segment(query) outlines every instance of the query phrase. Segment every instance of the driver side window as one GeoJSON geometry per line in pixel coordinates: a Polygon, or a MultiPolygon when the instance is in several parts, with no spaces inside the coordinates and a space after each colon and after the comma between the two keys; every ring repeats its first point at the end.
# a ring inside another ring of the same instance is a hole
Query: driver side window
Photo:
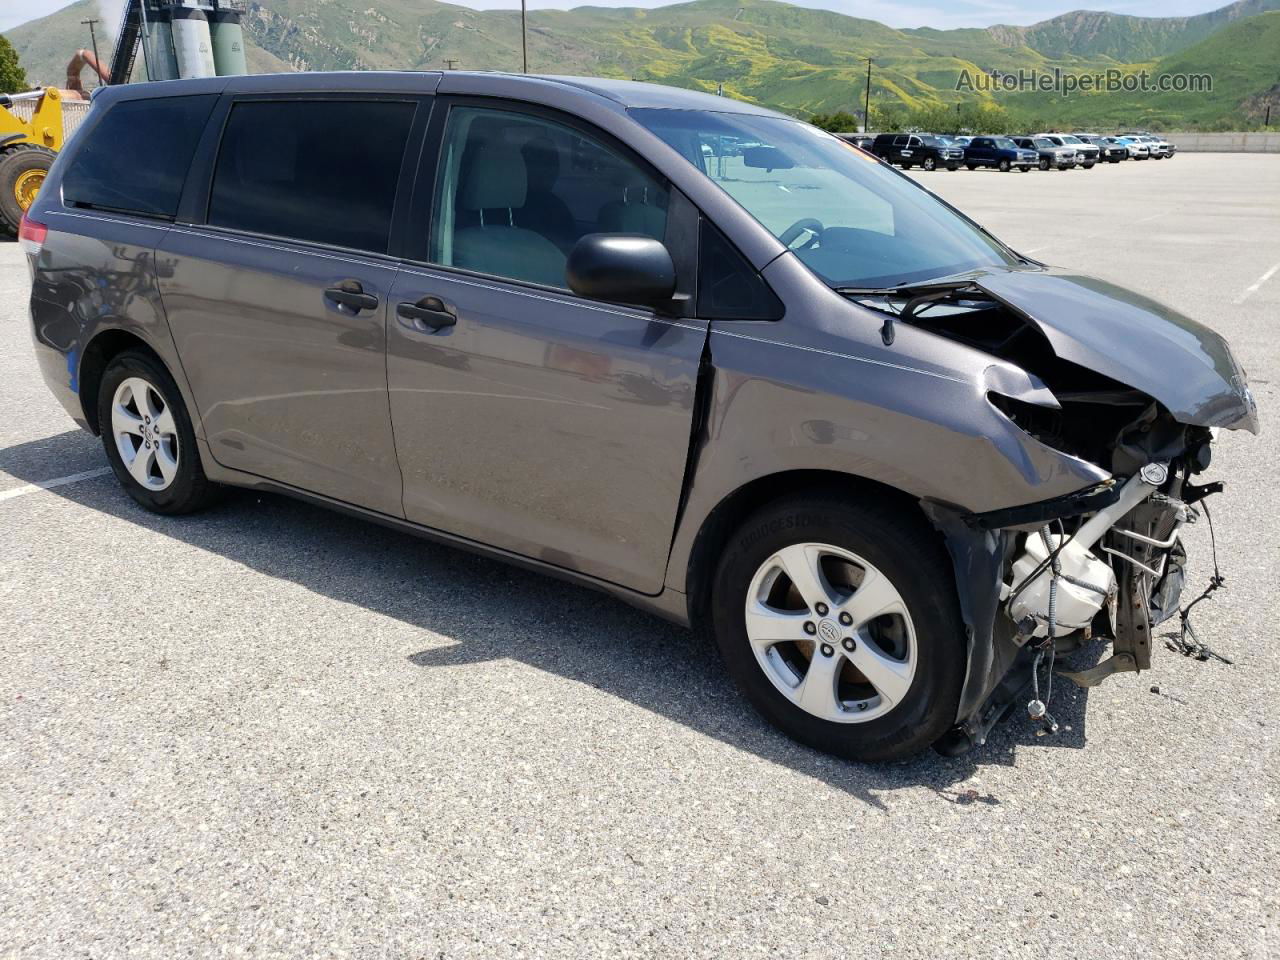
{"type": "Polygon", "coordinates": [[[430,238],[430,259],[435,264],[565,289],[565,265],[569,252],[582,236],[592,233],[639,234],[662,240],[665,234],[669,192],[666,185],[617,152],[571,126],[529,114],[485,108],[456,107],[451,110],[445,129],[430,238]]]}

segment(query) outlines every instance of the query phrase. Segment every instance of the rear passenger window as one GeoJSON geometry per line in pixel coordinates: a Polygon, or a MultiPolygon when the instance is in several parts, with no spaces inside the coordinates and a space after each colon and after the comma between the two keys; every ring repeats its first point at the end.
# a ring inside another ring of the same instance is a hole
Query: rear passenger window
{"type": "Polygon", "coordinates": [[[457,107],[450,112],[443,142],[429,255],[432,262],[486,274],[564,288],[567,255],[579,239],[590,232],[638,234],[664,240],[669,193],[666,185],[617,152],[572,127],[531,115],[481,108],[457,107]]]}
{"type": "Polygon", "coordinates": [[[416,104],[393,101],[247,101],[234,104],[222,137],[209,204],[208,222],[216,226],[373,252],[386,253],[398,179],[416,104]]]}
{"type": "Polygon", "coordinates": [[[120,102],[109,108],[102,120],[93,126],[72,159],[62,182],[63,201],[76,206],[168,218],[174,217],[194,152],[217,95],[199,95],[183,97],[150,98],[120,102]]]}

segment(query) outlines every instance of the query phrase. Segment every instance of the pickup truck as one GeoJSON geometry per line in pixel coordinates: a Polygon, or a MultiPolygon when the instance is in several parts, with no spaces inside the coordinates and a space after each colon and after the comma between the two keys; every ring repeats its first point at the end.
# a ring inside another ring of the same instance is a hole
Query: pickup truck
{"type": "Polygon", "coordinates": [[[964,151],[964,163],[969,170],[974,170],[978,167],[993,167],[1003,172],[1016,168],[1024,173],[1036,164],[1037,156],[1033,150],[1021,148],[1008,137],[998,136],[979,136],[973,138],[964,151]]]}

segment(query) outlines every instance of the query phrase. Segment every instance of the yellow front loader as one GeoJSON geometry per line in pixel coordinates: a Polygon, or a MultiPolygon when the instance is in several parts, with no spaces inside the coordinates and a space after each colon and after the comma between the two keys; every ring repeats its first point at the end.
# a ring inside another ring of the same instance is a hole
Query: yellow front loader
{"type": "MultiPolygon", "coordinates": [[[[8,95],[0,94],[0,229],[15,234],[22,216],[34,200],[57,151],[61,148],[67,133],[64,111],[64,93],[54,86],[40,91],[8,95]]],[[[88,107],[81,101],[76,101],[77,106],[88,107]]]]}

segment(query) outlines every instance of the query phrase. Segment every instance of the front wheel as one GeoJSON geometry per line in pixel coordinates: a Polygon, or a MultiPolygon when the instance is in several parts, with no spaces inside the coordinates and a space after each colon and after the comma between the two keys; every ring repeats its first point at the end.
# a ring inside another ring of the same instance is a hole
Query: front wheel
{"type": "Polygon", "coordinates": [[[1050,163],[1047,159],[1041,158],[1038,163],[1039,169],[1042,171],[1048,171],[1050,168],[1050,163]]]}
{"type": "Polygon", "coordinates": [[[98,398],[98,417],[102,441],[112,470],[128,494],[143,507],[161,514],[190,513],[206,505],[214,496],[216,487],[206,478],[197,452],[193,426],[174,380],[162,364],[147,352],[128,350],[112,359],[103,373],[98,398]]]}
{"type": "Polygon", "coordinates": [[[955,721],[965,661],[963,633],[950,564],[935,532],[921,518],[898,513],[882,504],[816,496],[781,502],[758,511],[734,534],[721,558],[711,597],[713,627],[728,672],[757,711],[789,736],[812,747],[854,760],[888,760],[906,756],[932,745],[955,721]]]}
{"type": "Polygon", "coordinates": [[[931,172],[935,170],[937,165],[936,160],[932,157],[926,157],[921,164],[923,170],[931,172]]]}
{"type": "Polygon", "coordinates": [[[1083,169],[1088,170],[1092,169],[1095,165],[1093,161],[1089,161],[1082,164],[1083,169]]]}
{"type": "Polygon", "coordinates": [[[974,171],[976,168],[976,164],[972,163],[967,163],[966,168],[970,171],[974,171]]]}
{"type": "Polygon", "coordinates": [[[41,146],[29,144],[21,144],[0,154],[0,230],[13,234],[17,233],[22,217],[34,202],[39,191],[56,156],[53,151],[41,146]]]}
{"type": "Polygon", "coordinates": [[[1011,165],[1010,161],[1006,159],[999,160],[998,168],[1002,173],[1011,171],[1011,165]]]}

